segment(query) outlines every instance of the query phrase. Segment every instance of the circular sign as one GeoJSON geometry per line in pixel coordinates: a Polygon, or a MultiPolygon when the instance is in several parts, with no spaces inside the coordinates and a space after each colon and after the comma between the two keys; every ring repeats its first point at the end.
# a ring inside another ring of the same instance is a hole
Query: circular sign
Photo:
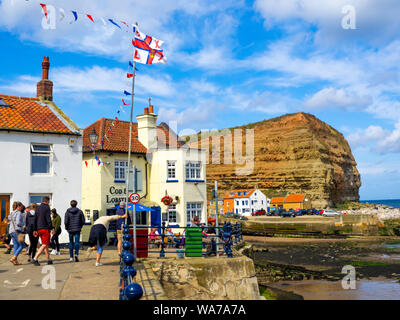
{"type": "Polygon", "coordinates": [[[140,195],[137,193],[132,193],[129,197],[129,201],[134,204],[136,204],[140,202],[140,195]]]}

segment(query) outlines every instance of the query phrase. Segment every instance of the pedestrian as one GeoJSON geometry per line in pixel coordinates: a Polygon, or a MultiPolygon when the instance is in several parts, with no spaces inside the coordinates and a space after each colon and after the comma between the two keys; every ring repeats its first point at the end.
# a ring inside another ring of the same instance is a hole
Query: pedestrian
{"type": "Polygon", "coordinates": [[[38,237],[34,235],[34,229],[36,216],[35,215],[35,211],[37,207],[37,205],[36,204],[32,204],[26,208],[26,231],[28,235],[29,239],[29,241],[28,262],[31,262],[32,260],[35,256],[37,250],[38,244],[38,237]]]}
{"type": "Polygon", "coordinates": [[[7,249],[4,253],[6,254],[10,254],[11,252],[11,247],[10,245],[11,241],[11,237],[9,231],[9,225],[10,223],[8,218],[4,218],[3,223],[6,224],[5,228],[4,241],[4,245],[5,245],[7,249]]]}
{"type": "Polygon", "coordinates": [[[50,240],[51,234],[54,234],[54,230],[51,219],[50,212],[50,207],[49,205],[50,199],[48,196],[44,196],[41,204],[37,208],[35,214],[34,235],[39,236],[42,244],[38,250],[35,256],[32,260],[32,263],[37,266],[40,266],[38,259],[40,255],[44,252],[46,256],[47,260],[47,264],[49,265],[53,264],[49,254],[48,248],[50,244],[50,240]]]}
{"type": "Polygon", "coordinates": [[[51,238],[50,245],[53,250],[50,254],[55,255],[60,255],[60,251],[59,236],[60,235],[62,231],[61,226],[61,218],[57,213],[57,211],[54,207],[51,211],[51,213],[52,225],[54,229],[54,233],[51,238]]]}
{"type": "MultiPolygon", "coordinates": [[[[26,208],[22,203],[21,213],[23,214],[23,218],[25,222],[25,226],[26,224],[26,217],[27,215],[26,208]]],[[[22,244],[25,249],[25,255],[28,255],[29,248],[28,244],[24,241],[22,244]]],[[[26,229],[24,229],[24,232],[26,232],[26,229]]]]}
{"type": "Polygon", "coordinates": [[[79,262],[80,235],[82,228],[85,223],[85,218],[83,213],[77,206],[78,203],[75,199],[70,202],[71,207],[66,211],[65,216],[65,227],[69,235],[69,244],[70,260],[71,262],[75,260],[75,262],[79,262]],[[75,256],[74,253],[74,248],[75,250],[75,256]]]}
{"type": "MultiPolygon", "coordinates": [[[[117,237],[118,244],[117,242],[117,244],[118,254],[121,255],[122,249],[123,236],[122,231],[122,226],[124,221],[122,219],[118,219],[116,223],[117,237]]],[[[125,215],[125,205],[123,201],[121,201],[120,204],[119,208],[116,211],[116,215],[121,215],[119,216],[125,215]]],[[[130,216],[128,214],[127,224],[130,225],[132,224],[130,216]]]]}
{"type": "Polygon", "coordinates": [[[25,229],[25,221],[23,213],[20,211],[24,208],[21,202],[17,202],[15,207],[17,208],[9,215],[10,225],[9,232],[11,236],[14,245],[13,256],[9,261],[15,265],[22,265],[18,260],[18,256],[23,248],[23,232],[25,229]]]}
{"type": "Polygon", "coordinates": [[[107,242],[107,233],[109,226],[110,222],[113,221],[127,218],[127,214],[120,216],[121,215],[103,216],[96,220],[91,228],[89,238],[89,243],[88,254],[97,249],[97,253],[95,266],[97,267],[102,265],[100,262],[103,251],[105,246],[107,242]]]}

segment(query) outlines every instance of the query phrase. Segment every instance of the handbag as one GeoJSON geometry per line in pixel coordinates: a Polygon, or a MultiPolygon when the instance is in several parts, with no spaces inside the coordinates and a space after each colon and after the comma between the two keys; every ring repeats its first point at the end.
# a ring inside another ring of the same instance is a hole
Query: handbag
{"type": "Polygon", "coordinates": [[[25,234],[16,230],[15,224],[12,218],[11,219],[12,224],[13,222],[13,227],[15,231],[17,234],[17,239],[18,243],[24,243],[25,241],[25,234]]]}

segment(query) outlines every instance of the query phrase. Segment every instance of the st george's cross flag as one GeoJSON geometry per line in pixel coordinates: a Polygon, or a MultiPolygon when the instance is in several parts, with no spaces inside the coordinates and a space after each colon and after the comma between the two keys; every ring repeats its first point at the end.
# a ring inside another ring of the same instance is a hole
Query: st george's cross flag
{"type": "Polygon", "coordinates": [[[166,63],[166,59],[164,55],[161,47],[163,43],[163,41],[154,38],[144,34],[134,25],[133,30],[136,37],[131,41],[135,49],[134,52],[134,61],[144,64],[166,63]]]}

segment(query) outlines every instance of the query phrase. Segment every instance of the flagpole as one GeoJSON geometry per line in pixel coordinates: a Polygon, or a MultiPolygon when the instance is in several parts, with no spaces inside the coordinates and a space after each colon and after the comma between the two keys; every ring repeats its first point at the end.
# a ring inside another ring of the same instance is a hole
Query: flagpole
{"type": "MultiPolygon", "coordinates": [[[[133,61],[133,70],[132,85],[131,102],[130,125],[129,133],[128,166],[128,173],[126,179],[126,204],[125,209],[126,207],[125,213],[129,212],[128,211],[128,207],[129,187],[129,182],[131,166],[131,158],[132,136],[132,130],[133,114],[134,92],[135,83],[136,67],[136,62],[134,58],[135,51],[135,47],[134,46],[133,61]]],[[[136,254],[137,250],[136,245],[136,211],[135,204],[133,204],[133,220],[132,220],[134,227],[133,231],[134,245],[134,254],[135,258],[137,258],[136,254]]],[[[124,223],[127,223],[127,219],[126,222],[124,223]]],[[[136,25],[137,27],[137,22],[136,25]]]]}

